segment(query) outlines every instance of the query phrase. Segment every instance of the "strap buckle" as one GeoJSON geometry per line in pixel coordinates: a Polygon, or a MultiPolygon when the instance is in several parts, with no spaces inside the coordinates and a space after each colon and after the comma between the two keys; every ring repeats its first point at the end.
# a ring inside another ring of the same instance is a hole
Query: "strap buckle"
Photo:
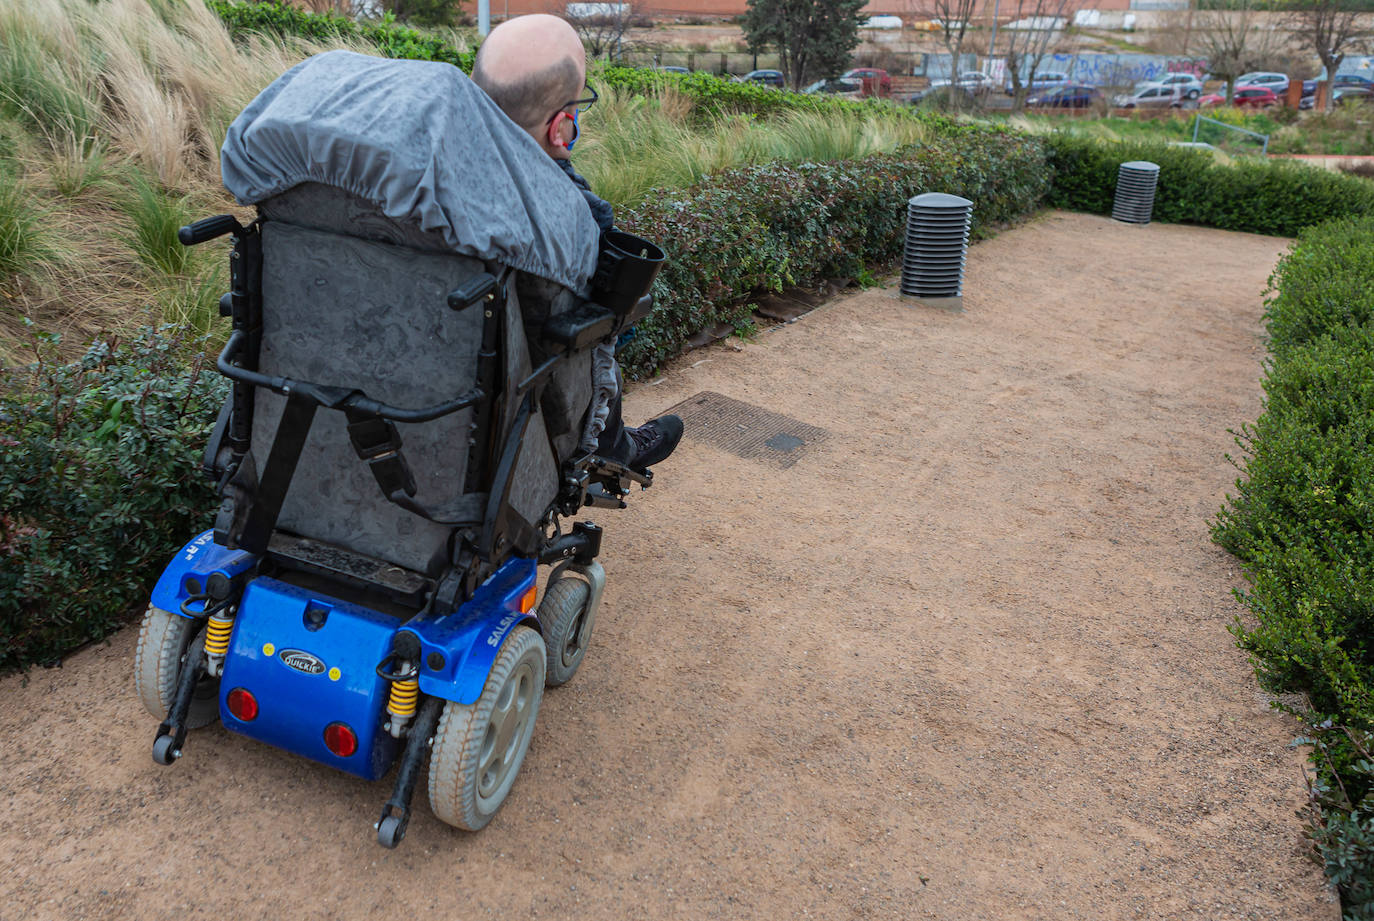
{"type": "Polygon", "coordinates": [[[402,440],[394,423],[378,416],[351,417],[347,428],[351,443],[358,457],[368,463],[383,493],[389,497],[401,491],[408,496],[415,496],[417,485],[401,451],[402,440]]]}

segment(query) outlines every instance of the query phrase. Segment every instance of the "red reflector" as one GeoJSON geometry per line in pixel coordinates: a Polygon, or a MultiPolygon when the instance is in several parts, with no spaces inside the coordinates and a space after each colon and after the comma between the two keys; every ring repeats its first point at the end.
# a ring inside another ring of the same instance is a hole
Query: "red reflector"
{"type": "Polygon", "coordinates": [[[229,692],[226,698],[226,705],[232,715],[241,721],[247,722],[255,719],[259,711],[258,703],[253,695],[244,688],[235,688],[229,692]]]}
{"type": "Polygon", "coordinates": [[[336,722],[328,725],[324,731],[324,741],[329,750],[338,757],[349,757],[357,751],[358,746],[357,737],[351,728],[342,722],[336,722]]]}

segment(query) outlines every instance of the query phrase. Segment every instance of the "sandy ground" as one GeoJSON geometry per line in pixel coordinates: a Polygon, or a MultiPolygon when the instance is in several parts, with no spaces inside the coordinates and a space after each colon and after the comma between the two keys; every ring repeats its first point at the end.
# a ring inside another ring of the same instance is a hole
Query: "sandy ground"
{"type": "Polygon", "coordinates": [[[1241,610],[1228,593],[1241,582],[1235,562],[1208,541],[1207,526],[1234,477],[1228,431],[1259,412],[1261,290],[1285,240],[1174,226],[1131,227],[1095,217],[1051,214],[972,249],[963,314],[911,307],[883,289],[852,294],[756,339],[691,353],[661,380],[634,390],[627,407],[633,421],[710,391],[822,429],[785,458],[735,456],[694,430],[627,513],[601,512],[610,582],[593,649],[575,681],[547,695],[531,752],[505,809],[481,835],[457,833],[431,817],[420,794],[408,839],[395,853],[376,847],[371,826],[388,791],[213,728],[197,733],[176,767],[156,767],[148,754],[155,726],[131,693],[133,629],[73,657],[63,668],[0,681],[0,919],[375,918],[420,912],[434,918],[723,919],[1334,919],[1339,913],[1301,834],[1303,788],[1294,725],[1272,712],[1226,628],[1241,610]]]}

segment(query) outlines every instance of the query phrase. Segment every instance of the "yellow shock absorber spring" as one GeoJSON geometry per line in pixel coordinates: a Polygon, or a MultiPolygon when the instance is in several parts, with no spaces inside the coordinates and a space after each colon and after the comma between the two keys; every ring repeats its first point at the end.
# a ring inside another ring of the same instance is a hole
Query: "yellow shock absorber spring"
{"type": "Polygon", "coordinates": [[[411,679],[392,681],[387,709],[390,714],[400,717],[410,717],[416,713],[418,698],[418,679],[411,679]]]}
{"type": "Polygon", "coordinates": [[[226,655],[228,650],[234,621],[232,617],[216,614],[208,618],[204,650],[208,655],[226,655]]]}

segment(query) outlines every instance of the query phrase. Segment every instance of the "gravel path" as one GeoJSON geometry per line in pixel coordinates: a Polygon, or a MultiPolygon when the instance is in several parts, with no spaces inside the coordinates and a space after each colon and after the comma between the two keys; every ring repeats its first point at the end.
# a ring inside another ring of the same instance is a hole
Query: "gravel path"
{"type": "Polygon", "coordinates": [[[461,835],[431,818],[422,799],[401,850],[378,849],[370,828],[388,791],[213,728],[198,733],[175,768],[155,767],[148,754],[155,726],[131,693],[133,629],[71,658],[63,669],[0,680],[0,803],[0,919],[359,919],[422,913],[438,918],[699,919],[1335,919],[1339,913],[1301,834],[1302,753],[1288,747],[1297,727],[1271,711],[1226,629],[1241,610],[1228,593],[1241,583],[1237,565],[1208,541],[1207,526],[1236,473],[1224,458],[1234,428],[1259,412],[1262,288],[1285,240],[1175,226],[1130,227],[1097,217],[1052,213],[972,249],[963,314],[911,307],[882,289],[845,296],[790,325],[695,353],[629,397],[632,421],[709,393],[741,403],[737,417],[704,416],[627,513],[601,512],[610,580],[593,650],[573,683],[546,696],[532,750],[506,808],[483,834],[461,835]],[[744,444],[750,406],[795,419],[772,448],[744,444]]]}

